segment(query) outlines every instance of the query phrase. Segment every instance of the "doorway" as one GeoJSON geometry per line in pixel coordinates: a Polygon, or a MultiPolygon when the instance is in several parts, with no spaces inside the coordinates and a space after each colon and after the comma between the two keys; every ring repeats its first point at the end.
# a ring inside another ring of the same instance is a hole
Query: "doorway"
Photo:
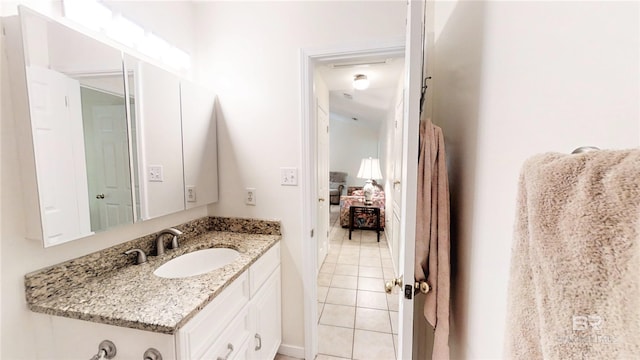
{"type": "MultiPolygon", "coordinates": [[[[323,186],[320,171],[322,163],[317,114],[319,95],[313,91],[317,86],[310,86],[303,90],[305,106],[303,110],[310,121],[303,125],[304,139],[308,141],[306,155],[310,166],[303,170],[312,180],[302,192],[312,201],[306,207],[309,217],[305,216],[305,221],[311,230],[318,230],[312,237],[312,244],[305,248],[304,274],[305,292],[305,333],[305,358],[311,358],[321,350],[320,354],[348,358],[366,355],[361,353],[363,346],[357,345],[358,341],[389,345],[388,350],[395,357],[394,335],[397,322],[391,319],[392,314],[397,320],[397,294],[387,296],[384,292],[384,278],[390,279],[396,276],[386,234],[382,232],[379,244],[375,232],[367,230],[357,230],[352,236],[352,240],[348,240],[348,229],[342,228],[339,217],[339,205],[325,204],[323,200],[329,198],[328,192],[320,193],[329,186],[323,186]],[[337,351],[328,351],[318,340],[327,333],[344,332],[345,336],[338,337],[345,344],[337,351]],[[323,236],[327,236],[328,244],[324,258],[320,254],[323,236]],[[324,231],[321,222],[326,220],[332,222],[326,225],[328,231],[324,231]],[[354,315],[340,316],[340,311],[354,315]],[[321,212],[328,211],[333,216],[321,212]]],[[[370,48],[312,54],[303,54],[303,58],[309,59],[308,63],[303,62],[303,72],[310,84],[316,85],[313,80],[319,66],[335,66],[331,64],[362,64],[383,60],[402,58],[404,54],[404,43],[370,48]]],[[[387,142],[382,142],[371,156],[387,158],[387,142]]],[[[392,189],[388,185],[394,182],[384,169],[384,176],[381,182],[382,187],[392,189]]],[[[391,100],[380,108],[393,115],[396,104],[391,100]]],[[[354,164],[352,183],[364,184],[364,180],[356,178],[358,164],[354,164]]],[[[402,98],[402,75],[396,75],[399,83],[399,93],[402,98]]],[[[383,162],[385,169],[392,164],[383,162]]],[[[334,98],[343,94],[333,93],[334,98]]],[[[323,175],[328,182],[328,173],[323,175]]]]}

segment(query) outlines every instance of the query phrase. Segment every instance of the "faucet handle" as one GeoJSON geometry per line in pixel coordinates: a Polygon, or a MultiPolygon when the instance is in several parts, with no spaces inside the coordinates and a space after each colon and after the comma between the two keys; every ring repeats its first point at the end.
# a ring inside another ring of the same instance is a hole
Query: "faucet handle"
{"type": "Polygon", "coordinates": [[[136,248],[137,249],[132,249],[125,252],[124,254],[127,255],[136,252],[137,254],[136,264],[141,264],[146,262],[147,260],[146,254],[145,254],[143,250],[136,248]]]}
{"type": "Polygon", "coordinates": [[[179,246],[178,240],[178,236],[176,235],[175,234],[172,238],[171,247],[171,249],[177,249],[179,246]]]}

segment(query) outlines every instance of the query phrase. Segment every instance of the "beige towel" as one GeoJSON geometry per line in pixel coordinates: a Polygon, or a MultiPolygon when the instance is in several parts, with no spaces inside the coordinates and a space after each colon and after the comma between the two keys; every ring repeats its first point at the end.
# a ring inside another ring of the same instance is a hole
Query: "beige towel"
{"type": "Polygon", "coordinates": [[[450,226],[449,191],[447,171],[445,159],[444,139],[441,129],[427,120],[421,122],[420,131],[420,147],[418,167],[418,186],[415,263],[415,279],[420,280],[426,279],[432,289],[425,296],[424,314],[428,322],[435,328],[432,358],[439,360],[449,360],[449,347],[448,343],[449,331],[450,253],[450,226]]]}
{"type": "Polygon", "coordinates": [[[513,359],[640,359],[640,150],[609,151],[601,150],[577,155],[544,154],[531,158],[524,164],[520,179],[508,298],[507,326],[505,334],[505,358],[513,359]]]}

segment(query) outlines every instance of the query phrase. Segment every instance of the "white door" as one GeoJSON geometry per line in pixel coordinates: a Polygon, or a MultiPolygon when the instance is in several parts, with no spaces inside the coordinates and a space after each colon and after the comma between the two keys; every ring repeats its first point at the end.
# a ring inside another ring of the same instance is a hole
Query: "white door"
{"type": "Polygon", "coordinates": [[[318,102],[316,106],[317,126],[317,143],[318,155],[317,153],[318,162],[317,167],[318,171],[317,176],[318,192],[317,213],[318,219],[317,230],[318,252],[318,272],[328,252],[329,240],[329,168],[329,120],[328,109],[324,109],[318,102]]]}
{"type": "Polygon", "coordinates": [[[95,231],[108,229],[119,225],[133,222],[133,214],[131,182],[130,175],[127,126],[124,105],[124,101],[122,105],[100,105],[92,107],[94,156],[95,155],[93,168],[95,172],[90,178],[95,179],[95,193],[90,193],[90,200],[97,210],[97,218],[95,224],[99,227],[92,229],[95,231]]]}
{"type": "Polygon", "coordinates": [[[422,60],[422,20],[424,1],[410,1],[407,12],[407,20],[405,58],[404,106],[404,115],[402,131],[403,137],[402,174],[399,186],[401,187],[400,219],[399,254],[399,266],[403,287],[398,293],[399,303],[398,322],[399,326],[398,337],[398,359],[411,359],[413,352],[413,299],[416,210],[417,182],[417,171],[419,144],[419,120],[422,60]]]}
{"type": "Polygon", "coordinates": [[[392,215],[391,222],[391,249],[393,258],[394,270],[397,276],[401,273],[400,268],[400,254],[399,250],[400,238],[400,225],[402,197],[402,176],[403,136],[404,120],[403,122],[404,112],[404,91],[402,91],[397,100],[395,108],[394,123],[393,149],[392,156],[393,161],[392,168],[392,185],[390,211],[392,215]]]}
{"type": "Polygon", "coordinates": [[[45,247],[85,236],[90,235],[89,212],[81,113],[79,83],[63,74],[39,66],[28,66],[26,70],[28,84],[30,113],[33,130],[33,138],[37,172],[38,190],[45,247]]]}

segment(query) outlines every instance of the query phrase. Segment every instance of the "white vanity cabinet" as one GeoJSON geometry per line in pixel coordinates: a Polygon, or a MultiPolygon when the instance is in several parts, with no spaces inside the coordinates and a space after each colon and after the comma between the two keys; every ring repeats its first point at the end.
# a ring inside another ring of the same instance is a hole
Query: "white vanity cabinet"
{"type": "Polygon", "coordinates": [[[281,342],[281,305],[280,246],[278,242],[259,259],[210,304],[179,330],[175,337],[180,360],[195,359],[273,359],[281,342]]]}
{"type": "MultiPolygon", "coordinates": [[[[226,359],[273,359],[281,342],[281,305],[280,244],[277,243],[232,282],[206,306],[173,335],[140,330],[35,313],[37,334],[38,356],[43,359],[88,359],[98,352],[98,346],[102,340],[111,340],[116,346],[118,355],[113,359],[142,360],[146,349],[153,348],[160,352],[163,360],[226,359]]],[[[165,309],[156,309],[159,313],[165,309]]]]}
{"type": "Polygon", "coordinates": [[[275,355],[279,347],[281,340],[281,295],[280,258],[280,247],[279,243],[266,253],[252,265],[249,271],[250,275],[251,305],[251,316],[253,323],[252,333],[255,341],[255,346],[251,346],[247,355],[246,359],[272,359],[275,355]]]}

